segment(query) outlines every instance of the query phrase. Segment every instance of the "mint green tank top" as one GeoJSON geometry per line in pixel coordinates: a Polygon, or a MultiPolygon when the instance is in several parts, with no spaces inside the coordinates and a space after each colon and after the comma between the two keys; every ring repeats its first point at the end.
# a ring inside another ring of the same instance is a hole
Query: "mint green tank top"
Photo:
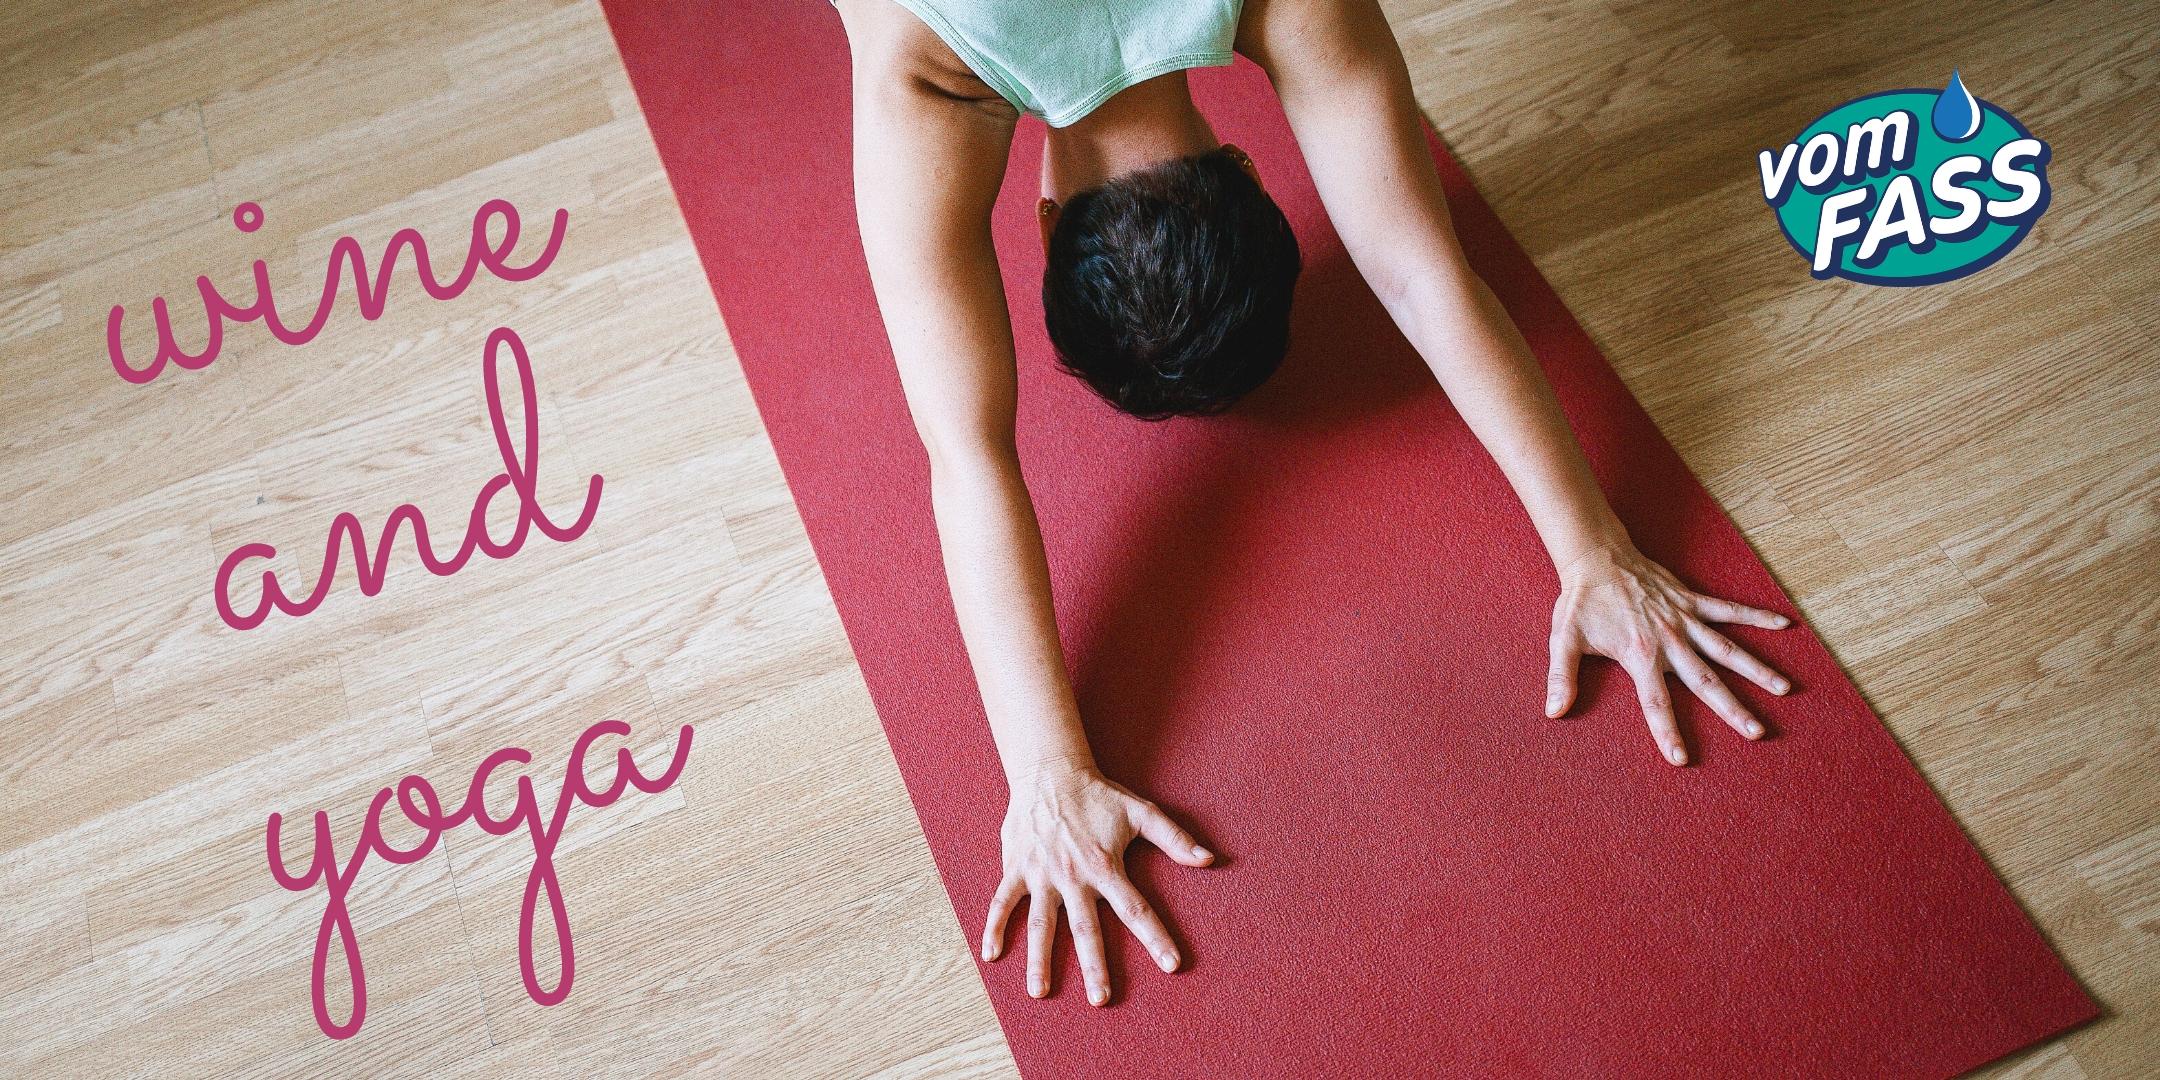
{"type": "Polygon", "coordinates": [[[1021,112],[1039,117],[1054,128],[1073,124],[1125,87],[1172,71],[1231,64],[1241,0],[895,0],[929,26],[984,81],[1021,112]]]}

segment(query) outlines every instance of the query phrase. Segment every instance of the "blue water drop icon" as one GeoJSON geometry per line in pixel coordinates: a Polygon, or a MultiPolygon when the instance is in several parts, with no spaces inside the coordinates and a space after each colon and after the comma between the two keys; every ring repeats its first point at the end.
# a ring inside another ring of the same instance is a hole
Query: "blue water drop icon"
{"type": "Polygon", "coordinates": [[[1978,103],[1962,81],[1960,73],[1955,68],[1950,82],[1938,98],[1932,111],[1932,126],[1941,137],[1952,142],[1961,142],[1971,138],[1979,132],[1983,117],[1978,103]]]}

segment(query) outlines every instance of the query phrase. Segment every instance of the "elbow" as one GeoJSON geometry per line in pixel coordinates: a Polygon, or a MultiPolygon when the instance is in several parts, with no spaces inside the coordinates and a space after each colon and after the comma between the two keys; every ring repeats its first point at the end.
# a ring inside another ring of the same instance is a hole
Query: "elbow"
{"type": "Polygon", "coordinates": [[[1375,292],[1400,325],[1404,319],[1449,324],[1484,311],[1497,299],[1483,278],[1464,262],[1457,260],[1436,260],[1431,263],[1400,275],[1384,288],[1376,288],[1375,292]]]}
{"type": "Polygon", "coordinates": [[[933,486],[939,487],[997,476],[1008,468],[1017,468],[1018,456],[1012,428],[1008,425],[918,425],[917,431],[928,460],[933,486]]]}
{"type": "Polygon", "coordinates": [[[1483,283],[1451,233],[1441,233],[1424,241],[1384,246],[1366,241],[1353,250],[1355,261],[1370,290],[1390,313],[1400,318],[1409,309],[1425,307],[1434,303],[1453,304],[1473,294],[1483,283]]]}

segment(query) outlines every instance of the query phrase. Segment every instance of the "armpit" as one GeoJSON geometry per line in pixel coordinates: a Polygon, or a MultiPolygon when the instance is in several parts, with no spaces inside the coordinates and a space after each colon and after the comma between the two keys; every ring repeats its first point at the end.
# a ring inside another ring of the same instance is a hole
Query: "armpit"
{"type": "Polygon", "coordinates": [[[911,90],[976,107],[996,116],[1017,121],[1019,111],[966,64],[942,38],[910,11],[891,0],[834,0],[848,32],[856,79],[875,81],[891,88],[911,90]]]}

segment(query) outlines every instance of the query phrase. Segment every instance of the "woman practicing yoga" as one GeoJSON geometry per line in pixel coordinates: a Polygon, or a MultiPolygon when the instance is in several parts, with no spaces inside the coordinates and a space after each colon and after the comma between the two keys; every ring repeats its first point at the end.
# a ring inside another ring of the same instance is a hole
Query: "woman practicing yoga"
{"type": "Polygon", "coordinates": [[[981,954],[998,958],[1011,912],[1028,899],[1028,992],[1047,995],[1059,908],[1069,917],[1090,1002],[1111,996],[1096,902],[1104,899],[1166,972],[1179,966],[1177,945],[1123,869],[1124,850],[1139,835],[1188,867],[1214,858],[1156,806],[1099,773],[1087,742],[1056,633],[1045,553],[1015,448],[1016,352],[989,221],[1021,113],[1047,121],[1041,168],[1045,319],[1060,361],[1114,407],[1149,420],[1222,411],[1266,379],[1283,359],[1299,247],[1244,152],[1219,142],[1189,94],[1184,71],[1248,56],[1270,76],[1324,205],[1354,264],[1514,487],[1550,557],[1562,589],[1552,617],[1547,715],[1560,717],[1573,701],[1580,656],[1606,655],[1627,670],[1657,746],[1673,766],[1687,761],[1664,678],[1671,671],[1745,739],[1765,732],[1710,667],[1713,661],[1779,695],[1789,683],[1708,624],[1787,625],[1780,615],[1693,592],[1638,551],[1604,499],[1536,362],[1497,299],[1468,266],[1456,240],[1402,55],[1373,0],[836,0],[852,46],[855,186],[862,243],[909,406],[931,464],[933,507],[955,610],[1010,789],[1002,880],[987,914],[981,954]]]}

